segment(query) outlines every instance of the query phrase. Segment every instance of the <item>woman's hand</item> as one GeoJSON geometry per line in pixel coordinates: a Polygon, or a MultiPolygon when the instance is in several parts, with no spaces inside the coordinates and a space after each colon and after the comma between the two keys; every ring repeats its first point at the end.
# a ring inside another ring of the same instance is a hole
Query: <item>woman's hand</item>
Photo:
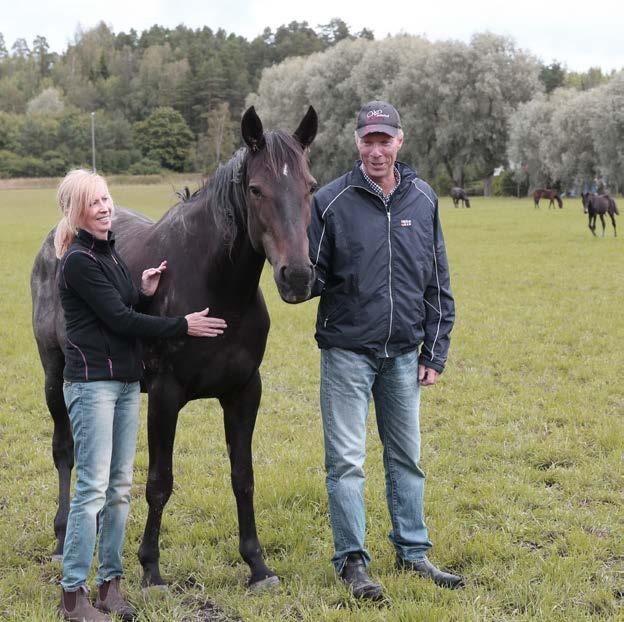
{"type": "Polygon", "coordinates": [[[208,317],[209,307],[201,311],[189,314],[185,316],[188,326],[187,332],[189,336],[204,337],[215,337],[222,334],[227,325],[224,319],[212,317],[208,317]]]}
{"type": "Polygon", "coordinates": [[[167,261],[163,260],[157,268],[151,268],[144,270],[142,274],[140,291],[147,296],[151,296],[155,293],[159,283],[161,274],[167,269],[167,261]]]}

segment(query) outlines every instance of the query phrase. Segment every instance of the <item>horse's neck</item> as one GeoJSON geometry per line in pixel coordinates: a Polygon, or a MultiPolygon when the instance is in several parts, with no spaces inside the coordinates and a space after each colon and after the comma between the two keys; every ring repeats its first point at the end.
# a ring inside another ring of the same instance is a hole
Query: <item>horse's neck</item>
{"type": "Polygon", "coordinates": [[[171,259],[182,260],[185,266],[185,279],[196,280],[218,291],[223,301],[236,306],[247,304],[255,299],[265,258],[254,251],[246,231],[241,226],[232,245],[226,244],[222,235],[205,205],[197,201],[180,204],[172,208],[154,227],[151,237],[171,259]]]}

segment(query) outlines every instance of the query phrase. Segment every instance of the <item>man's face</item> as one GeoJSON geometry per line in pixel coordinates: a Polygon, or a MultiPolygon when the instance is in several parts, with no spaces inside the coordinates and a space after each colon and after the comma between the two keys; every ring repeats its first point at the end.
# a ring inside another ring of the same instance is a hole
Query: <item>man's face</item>
{"type": "Polygon", "coordinates": [[[384,133],[369,133],[362,138],[356,137],[356,144],[367,175],[374,181],[378,183],[383,180],[393,178],[394,174],[393,170],[397,155],[403,143],[403,138],[401,135],[394,137],[384,133]]]}

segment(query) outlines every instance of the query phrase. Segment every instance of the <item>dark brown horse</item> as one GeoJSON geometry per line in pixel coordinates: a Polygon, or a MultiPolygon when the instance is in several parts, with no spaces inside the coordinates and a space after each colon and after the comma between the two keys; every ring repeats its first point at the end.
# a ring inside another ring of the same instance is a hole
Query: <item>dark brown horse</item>
{"type": "MultiPolygon", "coordinates": [[[[231,465],[231,479],[238,512],[240,553],[251,569],[249,586],[256,587],[279,582],[275,574],[266,566],[256,531],[253,501],[252,437],[261,395],[260,367],[269,329],[269,316],[258,284],[266,258],[273,267],[274,279],[282,299],[292,304],[308,299],[314,275],[308,254],[307,228],[310,218],[310,204],[315,182],[309,171],[306,150],[316,136],[318,119],[311,107],[293,136],[281,131],[264,133],[261,122],[252,106],[243,117],[241,127],[247,149],[241,149],[228,163],[221,167],[203,189],[172,208],[156,223],[134,212],[119,209],[113,224],[118,248],[138,283],[142,269],[168,259],[169,265],[148,311],[154,315],[177,316],[209,306],[213,315],[227,319],[228,328],[222,336],[212,339],[185,338],[144,341],[145,378],[142,388],[149,394],[148,407],[149,468],[146,493],[149,510],[139,555],[143,568],[143,585],[163,585],[159,564],[159,537],[162,514],[173,488],[172,454],[179,410],[191,399],[217,397],[223,409],[226,442],[231,465]]],[[[54,523],[57,540],[55,555],[62,555],[69,504],[70,477],[73,466],[73,441],[62,392],[65,340],[63,316],[57,290],[56,278],[59,262],[54,255],[52,230],[35,260],[31,279],[34,330],[45,375],[45,396],[54,424],[53,457],[59,476],[59,506],[54,523]]]]}
{"type": "Polygon", "coordinates": [[[605,236],[605,220],[604,215],[608,214],[611,219],[614,231],[614,236],[617,237],[617,232],[616,228],[615,215],[620,215],[617,206],[613,198],[607,194],[581,193],[584,212],[588,214],[588,226],[594,236],[596,236],[595,230],[596,226],[596,217],[599,216],[602,224],[602,235],[605,236]]]}
{"type": "Polygon", "coordinates": [[[470,208],[470,202],[467,194],[463,188],[459,187],[453,187],[451,190],[451,197],[453,201],[454,207],[457,208],[460,200],[465,207],[470,208]]]}
{"type": "Polygon", "coordinates": [[[536,189],[533,194],[534,203],[536,208],[538,208],[540,199],[544,198],[549,200],[549,210],[552,206],[554,209],[554,202],[557,201],[559,208],[563,208],[563,202],[558,191],[549,189],[536,189]]]}

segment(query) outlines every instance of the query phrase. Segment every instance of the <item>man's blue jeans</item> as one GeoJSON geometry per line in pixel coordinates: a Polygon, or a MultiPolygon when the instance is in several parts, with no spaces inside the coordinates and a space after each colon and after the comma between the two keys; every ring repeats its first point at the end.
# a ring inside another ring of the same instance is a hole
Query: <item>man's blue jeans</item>
{"type": "Polygon", "coordinates": [[[414,351],[392,358],[380,358],[337,348],[321,349],[321,383],[320,394],[325,444],[326,482],[335,552],[332,561],[337,571],[341,571],[349,553],[358,552],[368,564],[370,557],[365,547],[365,511],[363,498],[366,427],[371,393],[374,399],[378,431],[384,448],[383,453],[387,500],[392,526],[390,537],[398,556],[409,561],[423,559],[431,545],[423,517],[424,475],[418,465],[420,453],[418,353],[414,351]]]}
{"type": "Polygon", "coordinates": [[[122,554],[129,504],[136,444],[140,398],[139,382],[128,383],[110,380],[90,382],[65,382],[63,389],[72,429],[76,470],[75,490],[70,508],[63,554],[63,577],[60,585],[67,591],[74,591],[85,585],[95,549],[97,516],[99,512],[99,533],[97,585],[123,575],[122,554]]]}

